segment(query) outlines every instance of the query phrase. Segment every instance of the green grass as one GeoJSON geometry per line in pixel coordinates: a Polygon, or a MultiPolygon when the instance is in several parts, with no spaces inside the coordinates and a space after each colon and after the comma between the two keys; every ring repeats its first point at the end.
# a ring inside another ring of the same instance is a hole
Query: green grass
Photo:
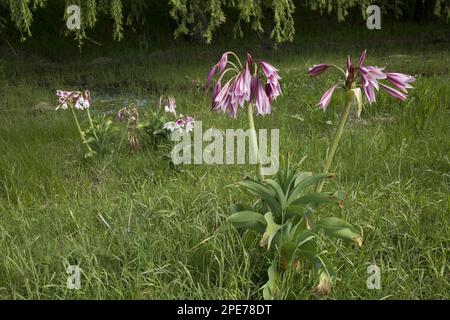
{"type": "MultiPolygon", "coordinates": [[[[0,292],[0,299],[82,299],[261,299],[269,261],[255,236],[249,233],[243,237],[231,228],[221,227],[229,213],[227,208],[230,203],[255,200],[235,186],[246,175],[255,175],[252,166],[183,166],[182,172],[175,172],[148,150],[133,154],[117,153],[110,163],[102,161],[87,162],[82,159],[84,150],[69,112],[52,112],[55,89],[91,89],[94,97],[109,95],[148,99],[148,107],[156,107],[160,94],[176,96],[179,111],[203,121],[203,127],[238,128],[246,125],[245,116],[234,120],[209,111],[209,98],[199,90],[209,68],[226,48],[234,48],[242,54],[249,51],[274,63],[281,71],[284,95],[274,104],[272,117],[256,118],[257,128],[280,128],[281,156],[290,155],[295,162],[307,155],[304,170],[320,172],[343,100],[342,93],[335,95],[327,114],[314,107],[323,92],[333,83],[335,75],[330,73],[318,79],[309,79],[305,73],[309,65],[321,62],[344,63],[347,52],[355,58],[363,48],[368,48],[368,63],[400,72],[416,74],[418,79],[408,101],[402,105],[381,92],[377,103],[367,108],[360,119],[352,115],[332,168],[338,178],[325,186],[325,190],[343,190],[349,195],[344,208],[321,209],[320,214],[344,217],[364,235],[364,245],[361,249],[347,242],[325,239],[324,247],[337,270],[338,277],[329,299],[450,299],[449,255],[450,239],[449,217],[450,211],[450,49],[446,28],[430,26],[424,29],[404,25],[395,33],[350,32],[347,28],[311,33],[301,27],[295,44],[282,46],[276,51],[261,51],[253,41],[220,41],[216,46],[203,46],[177,42],[146,50],[133,49],[132,42],[101,48],[88,47],[82,55],[62,53],[57,63],[36,54],[25,44],[16,57],[5,46],[0,63],[0,292]],[[76,264],[82,268],[82,290],[66,289],[66,266],[76,264]],[[382,290],[368,290],[366,267],[376,263],[382,271],[382,290]]],[[[290,299],[318,299],[313,291],[314,281],[305,267],[296,276],[290,299]]],[[[97,100],[91,109],[109,110],[112,106],[97,100]]],[[[118,110],[122,104],[117,100],[112,109],[118,110]]]]}

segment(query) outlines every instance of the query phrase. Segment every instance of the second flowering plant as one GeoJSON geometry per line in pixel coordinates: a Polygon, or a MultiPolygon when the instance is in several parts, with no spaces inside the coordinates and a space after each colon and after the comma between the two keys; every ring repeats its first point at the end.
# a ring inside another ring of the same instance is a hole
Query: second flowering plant
{"type": "MultiPolygon", "coordinates": [[[[170,155],[173,145],[171,138],[172,133],[176,131],[185,132],[191,132],[194,127],[194,121],[193,117],[181,115],[177,113],[177,107],[175,98],[172,96],[160,96],[159,105],[156,109],[151,107],[144,115],[145,120],[136,123],[132,131],[145,133],[146,141],[151,149],[157,153],[158,157],[168,160],[170,164],[173,164],[170,155]]],[[[133,136],[137,136],[135,133],[133,136]]]]}
{"type": "MultiPolygon", "coordinates": [[[[317,105],[326,111],[333,95],[336,89],[341,88],[345,90],[346,94],[345,106],[340,117],[339,124],[325,162],[323,172],[328,173],[349,116],[352,106],[356,106],[358,115],[361,114],[364,103],[363,95],[368,104],[376,103],[376,92],[381,88],[391,96],[402,102],[407,99],[408,90],[412,88],[411,84],[416,80],[413,76],[405,74],[393,72],[385,72],[383,68],[365,65],[367,50],[364,50],[361,55],[356,65],[353,64],[350,57],[347,57],[346,70],[335,65],[322,63],[314,66],[308,70],[308,74],[312,77],[318,76],[330,68],[337,69],[342,76],[341,79],[325,92],[317,105]]],[[[316,191],[320,192],[324,183],[321,180],[316,187],[316,191]]]]}

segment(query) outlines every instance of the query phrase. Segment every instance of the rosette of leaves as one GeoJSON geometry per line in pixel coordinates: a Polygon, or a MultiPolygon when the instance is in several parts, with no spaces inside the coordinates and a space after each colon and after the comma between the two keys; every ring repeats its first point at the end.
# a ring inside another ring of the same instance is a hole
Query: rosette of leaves
{"type": "Polygon", "coordinates": [[[344,195],[340,191],[333,194],[324,192],[312,192],[313,187],[320,181],[334,177],[334,174],[313,174],[309,172],[297,172],[297,168],[288,167],[284,170],[280,170],[275,179],[268,179],[263,182],[249,180],[241,181],[240,186],[259,199],[255,206],[249,206],[237,204],[231,206],[232,215],[226,220],[238,229],[252,230],[261,234],[260,245],[270,251],[270,255],[273,259],[268,271],[268,282],[263,286],[264,299],[275,299],[284,295],[283,291],[284,285],[283,277],[298,267],[301,260],[310,262],[319,280],[319,284],[316,289],[321,294],[329,294],[331,279],[334,273],[332,267],[324,255],[319,245],[319,239],[321,232],[333,237],[354,241],[360,246],[362,245],[362,238],[351,224],[342,219],[335,217],[318,217],[316,213],[318,208],[325,205],[342,206],[344,195]]]}
{"type": "Polygon", "coordinates": [[[82,132],[85,139],[84,143],[88,145],[89,152],[85,154],[85,158],[102,157],[112,154],[114,150],[114,145],[117,140],[117,134],[118,132],[116,128],[112,126],[112,121],[105,116],[97,117],[92,120],[92,126],[82,132]]]}

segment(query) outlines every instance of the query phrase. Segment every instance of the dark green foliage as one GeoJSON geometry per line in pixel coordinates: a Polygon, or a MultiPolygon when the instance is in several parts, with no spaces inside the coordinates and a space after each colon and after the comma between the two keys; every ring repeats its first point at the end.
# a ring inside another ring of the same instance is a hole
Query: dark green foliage
{"type": "MultiPolygon", "coordinates": [[[[162,13],[173,18],[177,26],[169,27],[170,32],[174,32],[174,36],[188,35],[200,41],[211,42],[215,33],[223,25],[228,24],[233,26],[234,34],[241,37],[247,26],[259,34],[264,32],[276,43],[292,41],[296,31],[294,19],[297,10],[309,10],[316,11],[322,14],[335,15],[339,21],[344,21],[351,12],[360,12],[359,16],[365,17],[367,6],[375,4],[381,6],[384,14],[396,18],[404,16],[425,18],[429,19],[434,14],[448,20],[450,16],[450,3],[446,0],[436,0],[432,7],[420,5],[422,0],[382,0],[374,2],[370,0],[309,0],[299,3],[293,0],[279,0],[265,1],[261,0],[245,1],[223,0],[169,0],[165,1],[125,0],[76,0],[66,4],[76,4],[81,7],[82,19],[81,29],[68,31],[61,22],[61,27],[66,35],[73,33],[80,46],[87,38],[87,31],[97,26],[102,17],[108,17],[108,24],[112,24],[112,37],[119,42],[123,37],[125,27],[135,30],[160,17],[162,13]]],[[[61,1],[53,0],[0,0],[0,33],[3,25],[10,24],[19,32],[22,41],[31,36],[34,16],[38,11],[47,6],[56,8],[57,16],[46,17],[43,23],[50,24],[54,21],[63,22],[62,18],[68,18],[61,1]]]]}

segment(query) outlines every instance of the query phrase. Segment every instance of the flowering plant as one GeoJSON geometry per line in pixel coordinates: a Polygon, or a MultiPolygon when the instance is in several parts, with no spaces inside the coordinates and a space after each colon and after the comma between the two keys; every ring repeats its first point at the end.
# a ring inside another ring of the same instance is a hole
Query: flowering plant
{"type": "Polygon", "coordinates": [[[260,181],[264,180],[257,142],[254,122],[253,117],[253,105],[255,105],[257,114],[263,116],[271,113],[271,104],[277,97],[281,95],[280,77],[276,68],[266,61],[255,62],[250,54],[247,54],[247,59],[244,66],[238,56],[233,52],[229,51],[224,53],[221,58],[211,69],[208,74],[205,90],[208,90],[215,75],[219,76],[212,90],[212,99],[211,110],[216,111],[227,112],[231,118],[236,118],[239,107],[243,108],[247,103],[247,112],[248,122],[251,132],[251,144],[257,160],[257,173],[260,181]],[[225,76],[229,76],[225,82],[225,76]],[[234,62],[228,58],[233,58],[234,62]],[[221,85],[224,80],[225,84],[221,85]]]}
{"type": "Polygon", "coordinates": [[[56,111],[60,109],[65,110],[70,109],[73,115],[83,143],[87,147],[88,151],[85,155],[86,158],[90,158],[99,155],[104,156],[113,152],[112,147],[115,136],[115,129],[112,125],[112,121],[103,116],[101,117],[92,118],[90,112],[90,107],[92,103],[91,95],[88,90],[71,92],[69,91],[57,90],[56,94],[58,98],[59,104],[56,108],[56,111]],[[86,111],[89,122],[89,128],[82,130],[76,114],[75,110],[86,111]]]}
{"type": "MultiPolygon", "coordinates": [[[[325,112],[336,89],[341,87],[345,90],[346,94],[345,106],[342,112],[337,130],[336,131],[333,142],[324,165],[323,173],[327,173],[330,167],[341,137],[352,106],[356,106],[358,115],[360,115],[364,104],[363,99],[363,92],[366,102],[369,104],[376,102],[376,92],[380,87],[390,95],[395,98],[404,102],[407,98],[408,89],[412,88],[411,83],[417,80],[412,76],[400,73],[389,72],[385,72],[383,68],[365,65],[367,50],[361,53],[357,66],[354,65],[348,56],[345,70],[335,65],[322,63],[314,66],[308,70],[308,74],[313,77],[318,76],[330,68],[336,68],[344,77],[325,92],[317,105],[319,105],[325,112]],[[388,81],[392,86],[380,82],[381,80],[388,81]]],[[[316,187],[316,191],[320,192],[323,185],[320,181],[316,187]]]]}
{"type": "Polygon", "coordinates": [[[168,159],[172,159],[169,155],[172,148],[171,135],[174,131],[179,131],[190,132],[193,130],[194,120],[191,116],[185,116],[181,114],[177,114],[176,107],[176,101],[174,97],[170,96],[161,96],[159,102],[159,106],[156,110],[152,108],[147,111],[145,121],[137,125],[137,130],[143,130],[149,139],[150,147],[156,151],[161,158],[168,159]]]}
{"type": "Polygon", "coordinates": [[[86,110],[88,117],[91,130],[94,126],[89,110],[91,103],[91,95],[88,90],[80,91],[72,91],[57,90],[56,93],[59,103],[55,110],[59,110],[60,109],[65,110],[70,109],[73,115],[76,125],[81,137],[83,143],[87,146],[88,150],[87,156],[94,153],[90,145],[87,141],[85,136],[85,132],[82,130],[76,114],[74,110],[86,110]]]}

